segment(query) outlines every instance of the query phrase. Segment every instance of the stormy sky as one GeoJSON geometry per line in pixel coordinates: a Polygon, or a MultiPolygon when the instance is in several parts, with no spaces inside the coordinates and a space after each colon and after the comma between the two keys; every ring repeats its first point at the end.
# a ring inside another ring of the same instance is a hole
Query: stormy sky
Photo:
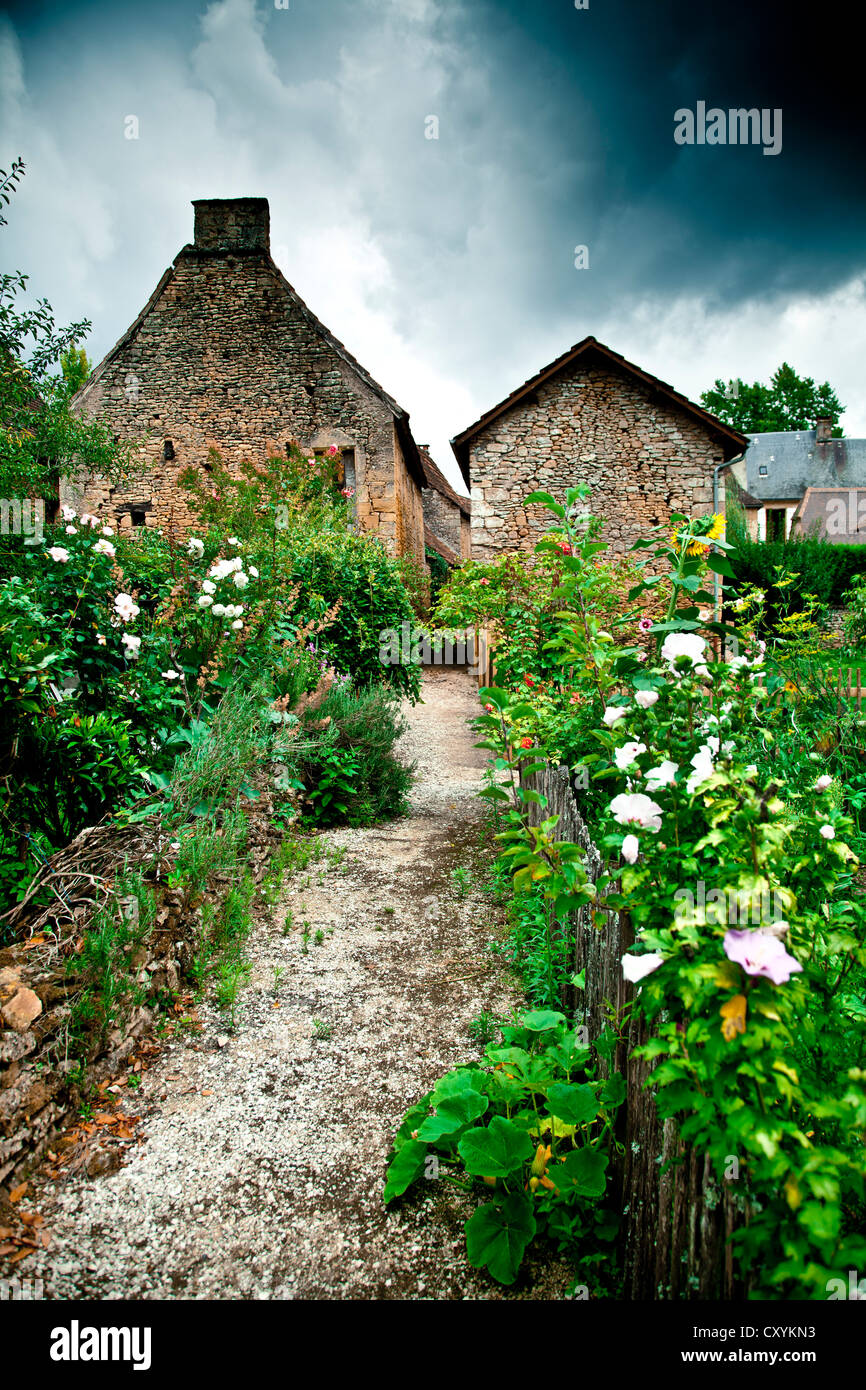
{"type": "Polygon", "coordinates": [[[589,332],[694,399],[717,378],[766,379],[782,360],[838,389],[846,434],[866,436],[866,175],[862,54],[842,5],[649,0],[480,0],[13,0],[0,11],[0,166],[21,154],[29,168],[0,235],[3,269],[25,271],[62,320],[91,318],[90,356],[99,360],[131,322],[192,230],[193,198],[256,195],[270,199],[272,252],[287,277],[314,311],[410,413],[414,432],[453,479],[459,476],[447,440],[528,377],[589,332]],[[766,156],[760,145],[676,144],[674,112],[709,107],[782,110],[782,149],[766,156]],[[575,269],[575,247],[588,247],[589,268],[575,269]]]}

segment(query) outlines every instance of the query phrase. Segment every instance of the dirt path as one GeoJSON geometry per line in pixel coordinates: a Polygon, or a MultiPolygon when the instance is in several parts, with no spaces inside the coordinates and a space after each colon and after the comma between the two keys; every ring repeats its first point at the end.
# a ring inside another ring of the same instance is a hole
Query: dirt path
{"type": "Polygon", "coordinates": [[[466,721],[476,708],[472,681],[461,672],[434,672],[425,681],[424,702],[411,710],[401,752],[419,765],[410,818],[370,830],[338,830],[321,837],[330,855],[291,880],[269,923],[264,917],[251,936],[252,977],[239,1002],[236,1031],[227,1039],[223,1017],[204,1006],[202,1033],[167,1044],[129,1107],[142,1111],[142,1140],[127,1166],[108,1177],[76,1177],[32,1194],[54,1239],[51,1250],[27,1261],[27,1275],[42,1277],[47,1298],[558,1298],[568,1285],[561,1265],[536,1260],[507,1294],[466,1263],[462,1223],[471,1208],[445,1185],[386,1214],[380,1200],[389,1141],[405,1110],[445,1069],[478,1056],[466,1026],[484,1008],[503,1015],[523,1003],[518,988],[491,951],[490,901],[474,887],[461,893],[452,871],[484,858],[479,785],[483,764],[466,721]],[[305,920],[312,935],[304,953],[301,933],[305,920]]]}

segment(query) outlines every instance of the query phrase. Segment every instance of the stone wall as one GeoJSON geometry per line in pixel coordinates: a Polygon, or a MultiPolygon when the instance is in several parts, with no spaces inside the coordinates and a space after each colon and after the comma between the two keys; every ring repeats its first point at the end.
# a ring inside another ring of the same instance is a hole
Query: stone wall
{"type": "Polygon", "coordinates": [[[533,490],[547,490],[561,499],[566,488],[583,481],[591,486],[590,508],[605,521],[604,536],[613,551],[623,552],[650,527],[665,523],[672,511],[696,515],[711,510],[713,468],[724,461],[722,448],[699,423],[641,381],[607,367],[588,366],[578,360],[499,417],[471,440],[472,518],[472,558],[485,562],[505,550],[530,550],[545,528],[548,515],[541,506],[523,507],[523,499],[533,490]]]}
{"type": "MultiPolygon", "coordinates": [[[[426,488],[423,493],[424,520],[434,534],[462,558],[467,558],[468,553],[463,550],[462,522],[464,518],[460,508],[434,488],[426,488]]],[[[468,534],[468,518],[466,518],[466,529],[468,534]]],[[[467,533],[467,545],[469,540],[467,533]]]]}
{"type": "MultiPolygon", "coordinates": [[[[90,924],[83,915],[31,936],[30,919],[38,920],[44,909],[23,910],[14,943],[0,949],[0,1184],[12,1187],[29,1173],[77,1107],[93,1098],[93,1086],[117,1073],[140,1040],[152,1032],[160,1009],[189,982],[200,948],[204,905],[216,906],[228,890],[234,877],[227,871],[212,876],[204,892],[191,897],[182,887],[169,887],[166,880],[173,867],[171,847],[166,844],[158,860],[143,848],[155,838],[162,844],[159,812],[152,820],[118,833],[117,865],[142,871],[157,900],[155,922],[128,956],[128,970],[112,1026],[104,1034],[95,1023],[77,1023],[71,1039],[73,1004],[85,981],[75,964],[80,942],[75,940],[90,924]],[[126,996],[134,986],[141,1002],[126,996]]],[[[248,837],[244,867],[257,884],[264,878],[283,833],[272,819],[273,802],[267,779],[261,773],[252,776],[260,796],[247,807],[248,837]]],[[[102,860],[87,861],[93,829],[87,829],[49,861],[48,868],[62,859],[79,865],[83,874],[103,868],[102,860]]],[[[103,873],[99,874],[105,901],[116,901],[103,873]]],[[[77,866],[63,885],[79,881],[77,866]]]]}
{"type": "Polygon", "coordinates": [[[396,443],[394,410],[343,357],[279,272],[267,250],[267,206],[264,200],[245,199],[226,205],[196,204],[196,244],[184,248],[164,276],[142,314],[78,396],[77,403],[88,415],[99,415],[120,439],[138,441],[136,476],[116,487],[90,476],[65,481],[61,500],[105,514],[122,530],[138,524],[182,529],[192,521],[175,480],[184,467],[204,467],[211,447],[217,448],[231,469],[247,459],[260,464],[294,440],[309,449],[335,444],[355,450],[357,515],[361,526],[379,533],[390,551],[404,549],[423,555],[420,489],[406,470],[396,443]]]}

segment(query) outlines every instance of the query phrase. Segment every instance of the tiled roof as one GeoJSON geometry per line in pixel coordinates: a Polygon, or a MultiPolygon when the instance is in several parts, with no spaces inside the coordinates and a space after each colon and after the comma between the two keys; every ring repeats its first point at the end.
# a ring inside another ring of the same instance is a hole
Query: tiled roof
{"type": "Polygon", "coordinates": [[[419,446],[419,453],[426,480],[426,486],[434,489],[449,501],[456,505],[464,515],[471,516],[471,503],[469,498],[458,494],[444,476],[428,452],[423,446],[419,446]]]}

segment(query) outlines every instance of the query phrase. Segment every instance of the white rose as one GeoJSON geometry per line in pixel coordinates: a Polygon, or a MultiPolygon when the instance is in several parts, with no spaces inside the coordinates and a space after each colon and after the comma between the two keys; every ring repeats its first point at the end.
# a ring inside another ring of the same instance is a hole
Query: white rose
{"type": "Polygon", "coordinates": [[[202,590],[204,593],[213,595],[216,590],[216,585],[211,580],[207,579],[202,582],[202,590]]]}
{"type": "Polygon", "coordinates": [[[835,831],[833,827],[826,823],[825,825],[821,826],[819,832],[821,836],[827,840],[831,840],[835,838],[835,831]]]}
{"type": "Polygon", "coordinates": [[[64,504],[61,508],[61,512],[63,520],[70,522],[76,518],[76,513],[74,509],[64,504]]]}
{"type": "Polygon", "coordinates": [[[116,553],[115,548],[110,541],[104,539],[97,542],[93,548],[94,553],[104,554],[110,557],[114,557],[116,553]]]}
{"type": "Polygon", "coordinates": [[[651,708],[657,701],[659,697],[658,692],[653,690],[638,690],[635,694],[635,699],[638,705],[645,710],[651,708]]]}
{"type": "Polygon", "coordinates": [[[137,617],[140,611],[139,607],[128,593],[122,592],[116,596],[114,603],[114,607],[118,614],[126,621],[130,621],[137,617]]]}
{"type": "Polygon", "coordinates": [[[209,594],[204,594],[198,597],[197,603],[199,607],[204,609],[210,607],[213,603],[213,599],[209,594]]]}
{"type": "Polygon", "coordinates": [[[65,529],[65,533],[68,535],[77,535],[78,533],[77,528],[72,525],[68,525],[65,529]]]}
{"type": "Polygon", "coordinates": [[[202,559],[204,552],[204,544],[199,538],[191,537],[188,543],[188,553],[193,557],[197,559],[202,559]]]}
{"type": "Polygon", "coordinates": [[[832,785],[832,778],[827,775],[823,775],[818,778],[815,784],[815,789],[822,792],[832,785]]]}
{"type": "Polygon", "coordinates": [[[64,563],[68,562],[69,556],[68,550],[62,547],[57,546],[49,548],[47,553],[55,563],[64,563]]]}
{"type": "Polygon", "coordinates": [[[234,630],[241,630],[244,625],[243,620],[238,619],[233,621],[231,625],[234,630]]]}
{"type": "Polygon", "coordinates": [[[258,569],[254,566],[248,566],[248,574],[254,578],[259,578],[259,573],[258,569]]]}

